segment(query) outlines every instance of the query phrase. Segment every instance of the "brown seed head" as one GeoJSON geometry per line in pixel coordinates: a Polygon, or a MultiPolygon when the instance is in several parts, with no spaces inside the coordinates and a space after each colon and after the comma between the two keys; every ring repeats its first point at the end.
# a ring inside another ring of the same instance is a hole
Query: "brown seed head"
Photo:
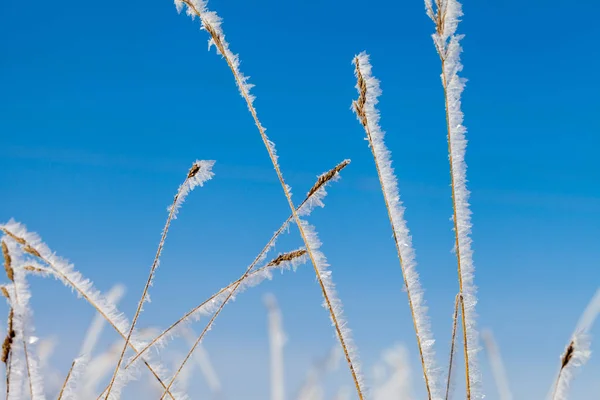
{"type": "Polygon", "coordinates": [[[307,197],[311,196],[324,185],[333,178],[344,168],[350,163],[350,160],[344,160],[339,164],[331,170],[319,176],[317,181],[312,188],[308,191],[307,197]]]}
{"type": "Polygon", "coordinates": [[[14,282],[14,271],[12,267],[12,261],[8,248],[4,240],[1,244],[2,250],[2,252],[4,260],[4,265],[6,273],[7,276],[9,280],[14,282]]]}
{"type": "Polygon", "coordinates": [[[1,358],[2,362],[6,364],[11,350],[13,339],[16,335],[16,333],[13,328],[13,324],[14,312],[12,308],[9,313],[8,328],[7,335],[4,340],[2,347],[2,354],[1,358]]]}
{"type": "Polygon", "coordinates": [[[7,298],[8,299],[10,299],[10,296],[8,290],[5,286],[1,286],[0,289],[1,292],[3,296],[7,298]]]}
{"type": "Polygon", "coordinates": [[[296,250],[291,252],[285,253],[280,255],[267,264],[267,266],[275,266],[279,265],[283,262],[291,261],[292,260],[300,257],[306,254],[308,252],[304,249],[299,249],[301,250],[296,250]]]}
{"type": "Polygon", "coordinates": [[[10,237],[17,242],[22,245],[25,245],[26,243],[25,239],[21,238],[17,236],[11,232],[4,228],[1,228],[1,229],[6,235],[10,237]]]}
{"type": "Polygon", "coordinates": [[[366,127],[367,125],[367,120],[366,113],[364,107],[366,100],[367,89],[366,82],[360,70],[359,60],[357,56],[355,59],[357,82],[359,91],[359,98],[355,101],[353,101],[353,106],[355,111],[359,117],[362,125],[366,127]]]}
{"type": "Polygon", "coordinates": [[[575,350],[575,344],[572,340],[567,349],[563,355],[561,361],[561,370],[565,368],[568,364],[572,358],[575,350]]]}
{"type": "Polygon", "coordinates": [[[200,165],[196,163],[195,162],[189,171],[187,177],[189,179],[193,178],[199,171],[200,169],[200,165]]]}
{"type": "Polygon", "coordinates": [[[34,248],[27,244],[23,249],[26,252],[30,254],[39,258],[41,258],[41,254],[34,248]]]}
{"type": "Polygon", "coordinates": [[[42,273],[47,272],[44,269],[37,267],[29,265],[28,265],[24,267],[23,267],[26,271],[40,273],[42,273]]]}

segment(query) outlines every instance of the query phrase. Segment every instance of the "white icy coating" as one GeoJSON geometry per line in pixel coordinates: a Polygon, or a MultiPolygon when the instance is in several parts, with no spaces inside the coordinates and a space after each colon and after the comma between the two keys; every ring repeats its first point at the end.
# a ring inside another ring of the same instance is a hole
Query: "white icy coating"
{"type": "Polygon", "coordinates": [[[79,385],[81,385],[89,359],[87,356],[75,358],[74,364],[65,386],[60,400],[76,400],[82,398],[78,396],[79,389],[79,385]]]}
{"type": "Polygon", "coordinates": [[[568,391],[570,383],[576,373],[578,368],[585,364],[591,357],[591,338],[590,331],[596,319],[600,313],[600,290],[599,288],[586,308],[579,321],[568,345],[567,350],[572,343],[574,351],[572,357],[569,362],[559,373],[554,391],[554,397],[550,400],[566,400],[568,397],[568,391]]]}
{"type": "MultiPolygon", "coordinates": [[[[404,216],[405,208],[402,203],[395,174],[392,165],[391,152],[386,146],[384,141],[385,133],[379,125],[380,115],[376,107],[381,92],[379,82],[372,74],[372,68],[369,62],[369,56],[363,52],[356,57],[360,74],[366,85],[366,93],[363,111],[366,118],[370,146],[373,152],[385,200],[388,207],[390,220],[398,245],[398,251],[401,265],[406,285],[407,293],[414,317],[415,329],[423,356],[424,370],[428,380],[432,399],[441,399],[440,382],[440,371],[436,364],[434,345],[435,341],[431,329],[424,297],[424,291],[419,281],[419,275],[416,269],[415,253],[412,244],[412,239],[404,216]]],[[[356,88],[360,91],[358,82],[356,88]]],[[[356,113],[360,122],[361,117],[356,113]]]]}
{"type": "Polygon", "coordinates": [[[445,91],[451,168],[456,219],[455,223],[458,237],[458,248],[454,248],[459,254],[459,261],[461,269],[462,291],[468,350],[469,366],[469,379],[472,399],[480,399],[484,397],[477,357],[480,350],[479,337],[476,325],[476,314],[475,307],[477,303],[476,288],[474,281],[474,275],[473,252],[471,246],[471,212],[469,206],[469,197],[470,193],[467,186],[465,155],[467,143],[465,135],[467,130],[463,125],[463,114],[461,108],[461,97],[466,80],[458,76],[463,67],[460,60],[461,47],[460,42],[462,35],[455,35],[462,13],[461,4],[455,0],[439,0],[435,3],[440,6],[434,10],[431,0],[425,0],[426,12],[436,24],[436,31],[433,35],[434,44],[442,61],[442,81],[445,91]],[[438,15],[443,16],[443,25],[438,23],[438,15]]]}
{"type": "Polygon", "coordinates": [[[46,398],[44,392],[44,381],[41,373],[35,344],[37,340],[32,319],[32,312],[29,306],[31,295],[26,278],[25,263],[25,255],[16,243],[11,240],[5,240],[12,262],[14,281],[9,292],[10,296],[10,303],[14,311],[13,326],[16,335],[13,339],[12,346],[12,365],[16,372],[11,371],[11,379],[14,377],[10,385],[10,398],[17,398],[21,395],[27,393],[32,400],[42,400],[46,398]]]}
{"type": "MultiPolygon", "coordinates": [[[[83,277],[81,273],[75,270],[72,264],[53,253],[37,234],[28,232],[23,225],[12,220],[5,224],[0,224],[0,229],[5,229],[17,237],[25,240],[29,246],[39,253],[43,262],[52,270],[53,276],[75,291],[79,297],[82,297],[96,309],[113,327],[122,337],[126,337],[129,327],[129,322],[125,316],[117,310],[115,304],[107,300],[105,296],[95,289],[91,281],[83,277]]],[[[163,382],[166,375],[164,368],[159,364],[151,360],[149,355],[145,355],[144,360],[163,382]]],[[[120,389],[135,376],[133,367],[131,374],[123,375],[115,384],[115,389],[120,389]]],[[[130,345],[137,350],[143,348],[146,343],[138,338],[138,335],[134,332],[130,341],[130,345]]],[[[186,394],[171,391],[175,399],[187,399],[186,394]]],[[[109,399],[118,399],[120,395],[119,390],[111,393],[109,399]]],[[[8,234],[5,239],[13,241],[8,234]]]]}
{"type": "Polygon", "coordinates": [[[174,204],[167,208],[170,213],[174,206],[173,219],[175,219],[180,208],[188,194],[198,186],[202,187],[206,182],[214,177],[214,173],[211,171],[216,161],[210,160],[196,160],[193,165],[199,168],[198,172],[192,177],[185,180],[183,184],[179,187],[176,200],[174,204]]]}

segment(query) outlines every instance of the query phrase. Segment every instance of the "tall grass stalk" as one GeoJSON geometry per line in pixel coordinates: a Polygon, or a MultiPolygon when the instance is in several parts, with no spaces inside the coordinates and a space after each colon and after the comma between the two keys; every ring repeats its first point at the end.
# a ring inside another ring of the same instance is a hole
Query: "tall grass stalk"
{"type": "MultiPolygon", "coordinates": [[[[129,323],[123,314],[119,312],[114,304],[110,302],[93,286],[92,282],[82,276],[73,266],[50,250],[37,234],[30,232],[22,225],[12,220],[5,224],[0,224],[0,230],[9,238],[20,245],[26,253],[38,259],[48,266],[53,276],[75,291],[78,295],[86,300],[97,312],[101,314],[122,338],[126,339],[129,323]]],[[[165,373],[161,365],[152,361],[148,355],[144,359],[145,365],[162,386],[166,387],[161,376],[165,373]]],[[[137,348],[143,347],[144,343],[134,335],[128,346],[137,354],[137,348]]],[[[170,391],[169,395],[173,400],[177,399],[170,391]]],[[[177,398],[185,398],[184,394],[177,394],[177,398]]]]}
{"type": "Polygon", "coordinates": [[[305,221],[301,220],[297,212],[291,197],[291,189],[285,182],[279,166],[274,144],[267,136],[264,128],[258,118],[256,110],[253,104],[254,98],[250,93],[251,86],[248,82],[248,78],[243,75],[239,69],[239,56],[231,52],[221,27],[221,20],[216,13],[208,10],[206,0],[174,0],[178,10],[182,9],[184,4],[187,5],[187,14],[193,17],[197,16],[201,20],[202,28],[210,34],[209,45],[215,45],[219,53],[223,56],[231,71],[241,94],[247,105],[276,172],[285,196],[310,258],[327,308],[341,346],[344,353],[360,400],[364,399],[362,378],[359,369],[356,351],[348,328],[343,316],[342,302],[338,299],[325,256],[319,249],[321,245],[316,230],[305,221]]]}
{"type": "Polygon", "coordinates": [[[471,212],[469,206],[469,193],[467,186],[465,155],[467,141],[465,137],[466,129],[463,125],[463,114],[461,110],[461,97],[466,81],[457,75],[462,69],[460,58],[461,49],[460,41],[463,36],[455,34],[462,12],[460,3],[455,0],[435,0],[435,5],[429,0],[425,0],[426,13],[435,23],[434,43],[441,61],[441,77],[444,93],[446,117],[453,209],[453,218],[455,237],[455,250],[457,258],[458,280],[461,297],[461,319],[463,334],[463,345],[465,362],[466,394],[467,400],[483,398],[480,373],[477,364],[477,355],[479,348],[476,324],[475,306],[477,302],[471,244],[471,212]]]}
{"type": "Polygon", "coordinates": [[[154,276],[167,235],[172,220],[176,218],[176,215],[186,196],[197,186],[203,186],[203,184],[214,176],[212,169],[215,161],[197,160],[190,169],[184,181],[180,186],[169,209],[168,217],[163,230],[156,254],[151,267],[150,272],[133,318],[122,350],[106,393],[106,399],[108,399],[118,374],[126,351],[144,303],[148,301],[148,292],[149,288],[152,284],[154,276]]]}
{"type": "Polygon", "coordinates": [[[378,80],[373,76],[368,54],[363,52],[353,59],[357,81],[356,87],[359,93],[359,99],[353,102],[353,109],[365,131],[374,160],[389,220],[392,228],[394,241],[402,272],[418,346],[425,384],[429,399],[441,399],[439,387],[439,371],[436,365],[434,346],[435,341],[431,329],[424,298],[424,292],[419,281],[411,235],[404,217],[405,209],[400,198],[397,179],[392,166],[391,153],[385,144],[384,139],[385,134],[379,124],[380,115],[376,107],[381,92],[378,80]]]}

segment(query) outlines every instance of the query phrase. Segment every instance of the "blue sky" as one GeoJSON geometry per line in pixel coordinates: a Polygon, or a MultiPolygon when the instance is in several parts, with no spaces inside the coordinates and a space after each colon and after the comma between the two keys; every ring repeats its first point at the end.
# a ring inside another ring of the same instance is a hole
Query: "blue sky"
{"type": "MultiPolygon", "coordinates": [[[[288,207],[259,136],[223,60],[206,50],[207,35],[168,1],[137,4],[109,0],[102,2],[3,2],[0,6],[0,220],[13,217],[39,233],[55,251],[68,258],[103,291],[120,281],[129,288],[121,308],[131,316],[139,297],[174,192],[194,159],[216,159],[214,180],[190,195],[171,231],[151,299],[140,321],[141,326],[164,326],[240,274],[288,214],[288,207]]],[[[347,157],[353,161],[331,189],[324,210],[316,210],[311,218],[320,234],[367,372],[384,349],[399,341],[409,347],[415,376],[419,376],[416,348],[405,294],[372,158],[350,106],[355,96],[352,56],[367,49],[383,91],[380,108],[419,262],[441,363],[445,363],[456,282],[444,115],[439,62],[430,37],[433,29],[421,2],[357,1],[335,2],[263,0],[243,3],[214,0],[210,4],[225,20],[224,28],[233,51],[240,53],[243,72],[251,77],[259,116],[279,150],[281,168],[298,201],[317,176],[347,157]]],[[[469,80],[462,100],[469,141],[467,156],[474,225],[473,234],[481,326],[494,330],[517,398],[542,398],[552,380],[558,358],[580,314],[599,284],[600,172],[596,159],[600,141],[597,35],[600,4],[592,1],[550,2],[509,0],[495,3],[464,1],[464,76],[469,80]]],[[[226,309],[205,341],[231,398],[265,399],[268,392],[268,346],[262,294],[273,291],[279,299],[288,336],[286,376],[291,394],[313,359],[325,353],[335,342],[312,270],[306,265],[295,274],[286,274],[245,293],[226,309]]],[[[54,359],[58,368],[67,370],[93,312],[55,281],[32,281],[37,327],[42,336],[58,335],[65,351],[54,359]]],[[[598,392],[600,364],[593,359],[573,385],[573,399],[598,392]]],[[[491,399],[497,398],[485,355],[481,357],[485,389],[491,399]]],[[[284,252],[301,244],[293,231],[276,249],[284,252]]],[[[347,372],[341,369],[329,386],[349,380],[347,372]]],[[[422,392],[421,381],[415,380],[416,393],[422,392]]]]}

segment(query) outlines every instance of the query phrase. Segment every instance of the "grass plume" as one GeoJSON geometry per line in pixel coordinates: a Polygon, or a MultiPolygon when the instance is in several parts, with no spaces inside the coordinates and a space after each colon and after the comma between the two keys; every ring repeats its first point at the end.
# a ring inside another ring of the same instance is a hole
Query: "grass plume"
{"type": "Polygon", "coordinates": [[[439,371],[435,364],[434,340],[430,325],[424,298],[424,292],[420,284],[411,237],[404,215],[405,209],[400,198],[397,180],[392,166],[391,153],[386,146],[384,140],[385,134],[379,126],[380,115],[376,107],[380,93],[379,81],[372,75],[372,68],[367,54],[363,52],[354,58],[355,74],[357,81],[356,87],[359,94],[358,100],[353,102],[353,109],[358,119],[364,128],[375,163],[376,169],[393,235],[395,245],[401,268],[417,342],[428,399],[442,400],[439,388],[439,371]]]}
{"type": "Polygon", "coordinates": [[[425,0],[426,12],[435,24],[434,44],[441,61],[442,78],[446,115],[446,124],[453,210],[453,221],[459,290],[461,297],[461,318],[465,364],[466,394],[467,400],[483,398],[480,373],[477,364],[477,355],[479,348],[476,324],[475,306],[477,302],[471,244],[471,212],[469,206],[469,192],[467,186],[465,155],[467,142],[465,137],[466,129],[463,125],[464,116],[461,107],[461,97],[466,81],[457,75],[462,71],[460,56],[462,49],[460,43],[462,36],[455,34],[463,12],[460,3],[455,0],[435,0],[435,5],[429,0],[425,0]]]}

